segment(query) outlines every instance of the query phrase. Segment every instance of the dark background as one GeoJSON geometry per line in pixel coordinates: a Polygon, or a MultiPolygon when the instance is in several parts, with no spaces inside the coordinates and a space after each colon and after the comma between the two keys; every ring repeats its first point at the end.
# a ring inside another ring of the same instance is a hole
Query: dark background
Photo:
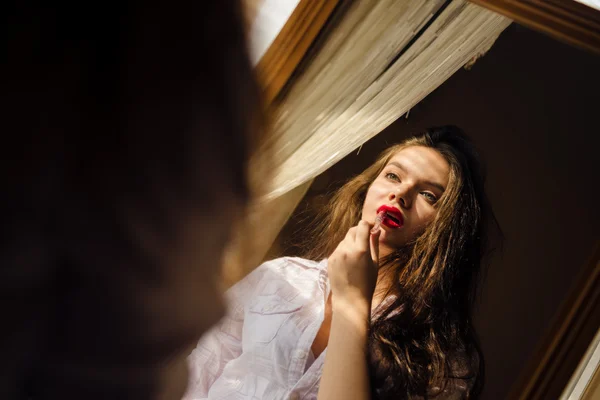
{"type": "Polygon", "coordinates": [[[457,124],[471,136],[481,151],[488,168],[488,192],[505,236],[504,250],[496,253],[490,267],[476,319],[486,359],[487,379],[483,399],[502,399],[506,397],[548,328],[576,275],[591,255],[600,237],[598,153],[600,146],[598,118],[600,114],[600,58],[519,26],[513,24],[501,36],[486,56],[476,62],[470,71],[462,69],[412,110],[363,146],[318,177],[270,252],[271,256],[300,254],[306,227],[319,204],[326,200],[324,194],[338,187],[343,181],[365,169],[385,147],[432,125],[457,124]]]}

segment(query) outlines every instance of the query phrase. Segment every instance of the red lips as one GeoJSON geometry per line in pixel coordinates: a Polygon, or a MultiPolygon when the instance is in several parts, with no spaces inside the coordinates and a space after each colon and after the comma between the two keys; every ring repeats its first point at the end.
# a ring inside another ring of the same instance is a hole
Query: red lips
{"type": "Polygon", "coordinates": [[[377,214],[384,210],[385,214],[382,224],[390,228],[399,228],[403,226],[404,222],[403,216],[399,209],[391,206],[383,205],[377,209],[377,214]]]}

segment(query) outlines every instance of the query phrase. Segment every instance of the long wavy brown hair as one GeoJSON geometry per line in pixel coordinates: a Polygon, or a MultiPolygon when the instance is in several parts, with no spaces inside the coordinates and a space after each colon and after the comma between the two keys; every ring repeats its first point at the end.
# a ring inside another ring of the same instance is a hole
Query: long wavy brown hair
{"type": "Polygon", "coordinates": [[[390,275],[392,284],[384,294],[385,299],[372,321],[369,342],[369,359],[373,396],[378,399],[429,398],[464,391],[469,398],[477,397],[482,387],[484,375],[484,363],[472,321],[472,312],[478,291],[484,255],[487,248],[486,237],[488,221],[493,221],[497,225],[484,191],[484,176],[479,157],[473,145],[458,127],[451,126],[430,129],[423,134],[408,139],[385,150],[374,164],[340,188],[321,212],[311,240],[308,258],[321,259],[329,256],[351,227],[359,223],[366,194],[371,184],[380,173],[395,153],[409,146],[423,146],[437,150],[449,162],[450,172],[448,188],[436,206],[437,214],[433,222],[412,242],[380,261],[380,268],[390,275]]]}

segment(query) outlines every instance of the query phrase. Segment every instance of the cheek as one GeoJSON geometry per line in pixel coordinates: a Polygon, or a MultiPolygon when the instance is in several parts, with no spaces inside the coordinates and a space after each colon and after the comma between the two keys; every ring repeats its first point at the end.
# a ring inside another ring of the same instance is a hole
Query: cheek
{"type": "Polygon", "coordinates": [[[380,186],[375,183],[368,189],[363,205],[362,209],[363,219],[371,215],[369,214],[375,214],[377,208],[382,204],[382,197],[386,197],[385,196],[384,192],[380,186]]]}
{"type": "Polygon", "coordinates": [[[367,193],[365,203],[367,202],[376,203],[380,203],[386,197],[390,190],[383,185],[382,184],[374,183],[369,189],[367,193]]]}
{"type": "Polygon", "coordinates": [[[433,209],[429,205],[425,205],[420,207],[416,217],[414,221],[416,229],[423,230],[430,224],[432,223],[435,218],[437,214],[437,210],[433,209]]]}

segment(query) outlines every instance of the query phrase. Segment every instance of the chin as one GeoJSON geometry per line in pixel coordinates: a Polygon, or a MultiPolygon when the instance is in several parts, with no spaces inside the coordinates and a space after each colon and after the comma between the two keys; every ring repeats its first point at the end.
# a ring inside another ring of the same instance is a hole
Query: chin
{"type": "Polygon", "coordinates": [[[384,230],[380,236],[379,241],[380,245],[382,245],[388,248],[395,249],[402,247],[403,247],[404,243],[401,243],[404,241],[394,240],[388,240],[390,239],[388,232],[384,230]]]}

